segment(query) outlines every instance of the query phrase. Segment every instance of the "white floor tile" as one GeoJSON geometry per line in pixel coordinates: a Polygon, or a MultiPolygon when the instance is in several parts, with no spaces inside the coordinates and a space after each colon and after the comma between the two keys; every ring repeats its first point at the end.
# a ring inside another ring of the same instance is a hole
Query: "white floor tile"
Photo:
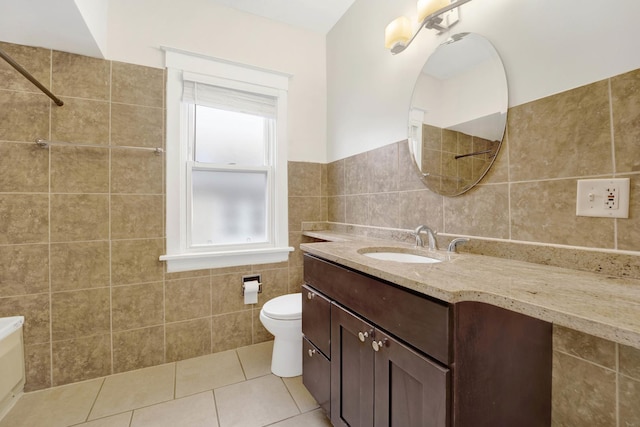
{"type": "Polygon", "coordinates": [[[220,424],[220,427],[260,427],[289,418],[300,413],[295,403],[281,379],[273,375],[268,375],[214,390],[220,424]]]}
{"type": "Polygon", "coordinates": [[[189,427],[218,427],[217,415],[212,391],[206,392],[175,400],[139,409],[134,411],[132,422],[130,427],[176,427],[180,426],[189,427]]]}
{"type": "Polygon", "coordinates": [[[302,413],[308,412],[319,407],[318,403],[304,386],[302,382],[302,375],[297,377],[287,378],[282,378],[286,386],[293,398],[296,404],[302,413]]]}
{"type": "Polygon", "coordinates": [[[85,422],[103,382],[104,378],[97,379],[24,394],[6,416],[0,422],[0,427],[64,427],[70,425],[85,422]]]}
{"type": "Polygon", "coordinates": [[[239,348],[236,350],[238,354],[247,379],[251,379],[270,374],[271,372],[271,359],[273,348],[273,341],[270,341],[239,348]]]}
{"type": "Polygon", "coordinates": [[[130,427],[131,418],[132,418],[133,411],[127,412],[99,419],[76,425],[73,427],[130,427]]]}
{"type": "Polygon", "coordinates": [[[200,357],[185,360],[177,362],[176,373],[176,398],[178,398],[240,382],[246,380],[237,354],[235,350],[231,350],[200,357]]]}
{"type": "Polygon", "coordinates": [[[332,427],[331,423],[324,412],[324,411],[319,409],[314,411],[299,415],[274,424],[270,424],[269,427],[302,427],[300,426],[309,427],[332,427]]]}
{"type": "Polygon", "coordinates": [[[172,363],[114,375],[107,377],[97,399],[89,417],[91,420],[170,400],[174,398],[175,363],[172,363]]]}

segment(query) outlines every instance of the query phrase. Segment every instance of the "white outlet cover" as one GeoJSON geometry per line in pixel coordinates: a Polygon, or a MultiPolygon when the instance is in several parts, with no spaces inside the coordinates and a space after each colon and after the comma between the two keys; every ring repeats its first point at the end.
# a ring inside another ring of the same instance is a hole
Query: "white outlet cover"
{"type": "Polygon", "coordinates": [[[582,216],[612,218],[628,218],[629,206],[630,182],[630,178],[609,178],[607,179],[586,179],[577,181],[576,212],[576,216],[582,216]],[[608,197],[613,194],[613,203],[608,197]]]}

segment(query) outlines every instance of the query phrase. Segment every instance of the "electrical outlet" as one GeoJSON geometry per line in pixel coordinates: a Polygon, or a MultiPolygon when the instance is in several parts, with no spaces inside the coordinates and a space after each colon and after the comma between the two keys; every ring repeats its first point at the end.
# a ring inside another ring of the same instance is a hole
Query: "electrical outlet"
{"type": "Polygon", "coordinates": [[[597,179],[577,180],[576,216],[583,216],[613,218],[628,218],[630,185],[630,178],[617,178],[613,179],[597,179]]]}

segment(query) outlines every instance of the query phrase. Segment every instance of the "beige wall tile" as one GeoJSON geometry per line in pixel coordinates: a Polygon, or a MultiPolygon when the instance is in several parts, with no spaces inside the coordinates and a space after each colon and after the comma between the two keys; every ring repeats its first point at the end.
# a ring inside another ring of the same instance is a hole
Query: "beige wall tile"
{"type": "Polygon", "coordinates": [[[640,172],[640,156],[638,156],[638,142],[640,138],[640,70],[635,70],[630,72],[611,78],[611,90],[614,133],[614,140],[616,164],[616,173],[633,172],[640,172]]]}
{"type": "MultiPolygon", "coordinates": [[[[0,42],[0,47],[13,59],[24,68],[46,87],[49,88],[51,64],[51,51],[47,49],[35,47],[26,46],[4,42],[0,42]]],[[[38,92],[37,88],[6,62],[3,59],[0,63],[0,89],[7,89],[17,91],[38,92]]]]}
{"type": "Polygon", "coordinates": [[[156,282],[137,285],[117,286],[111,288],[111,301],[112,331],[118,331],[160,325],[164,323],[164,291],[162,282],[156,282]]]}
{"type": "Polygon", "coordinates": [[[51,146],[49,149],[51,153],[51,192],[56,193],[109,193],[109,150],[104,148],[94,148],[59,146],[51,146]]]}
{"type": "Polygon", "coordinates": [[[327,195],[330,196],[345,195],[345,160],[339,160],[329,163],[327,166],[327,195]]]}
{"type": "Polygon", "coordinates": [[[212,353],[233,349],[252,344],[252,310],[245,310],[237,312],[215,315],[212,318],[212,335],[211,339],[212,353]]]}
{"type": "Polygon", "coordinates": [[[640,402],[640,381],[625,377],[620,375],[619,380],[619,426],[635,426],[640,425],[640,405],[637,404],[640,402]]]}
{"type": "Polygon", "coordinates": [[[330,222],[338,222],[342,223],[346,222],[346,203],[345,196],[331,196],[327,198],[328,200],[328,216],[327,220],[330,222]]]}
{"type": "Polygon", "coordinates": [[[110,283],[110,249],[108,241],[96,241],[92,242],[51,243],[51,288],[52,292],[91,288],[108,287],[110,283]]]}
{"type": "Polygon", "coordinates": [[[318,163],[302,162],[296,162],[290,161],[288,164],[288,177],[289,197],[297,197],[320,196],[322,195],[322,165],[318,163]]]}
{"type": "Polygon", "coordinates": [[[607,81],[601,81],[595,83],[514,107],[509,110],[508,129],[509,137],[510,177],[511,181],[582,176],[612,173],[610,114],[607,81]]]}
{"type": "Polygon", "coordinates": [[[66,340],[94,335],[108,334],[110,330],[110,295],[109,288],[100,288],[87,290],[59,292],[51,294],[51,311],[52,337],[54,341],[66,340]]]}
{"type": "Polygon", "coordinates": [[[111,193],[150,194],[163,194],[163,168],[164,156],[160,156],[151,152],[129,149],[113,149],[111,152],[111,193]]]}
{"type": "Polygon", "coordinates": [[[444,230],[448,233],[498,238],[509,238],[509,186],[505,184],[477,186],[462,197],[444,198],[444,230]]]}
{"type": "Polygon", "coordinates": [[[400,219],[399,193],[394,192],[392,193],[378,193],[369,195],[369,224],[373,226],[395,228],[399,227],[400,219]]]}
{"type": "Polygon", "coordinates": [[[92,144],[105,145],[109,144],[109,128],[110,118],[109,103],[104,101],[89,100],[76,98],[63,98],[64,106],[51,109],[51,140],[72,143],[92,144]]]}
{"type": "Polygon", "coordinates": [[[304,283],[303,267],[289,267],[289,284],[288,293],[297,293],[301,292],[301,287],[304,283]]]}
{"type": "Polygon", "coordinates": [[[113,333],[113,369],[114,373],[123,372],[158,365],[164,363],[164,325],[147,328],[116,332],[113,333]]]}
{"type": "Polygon", "coordinates": [[[252,310],[252,343],[255,344],[268,342],[274,339],[273,335],[265,328],[259,318],[260,311],[261,310],[257,308],[252,310]]]}
{"type": "Polygon", "coordinates": [[[301,221],[321,221],[327,217],[323,216],[322,207],[322,197],[289,197],[288,202],[288,209],[289,231],[301,231],[301,221]]]}
{"type": "Polygon", "coordinates": [[[23,141],[32,142],[39,138],[47,139],[49,135],[49,120],[50,102],[46,95],[37,93],[16,92],[0,90],[0,140],[9,141],[23,141]]]}
{"type": "Polygon", "coordinates": [[[52,53],[52,82],[53,92],[58,96],[85,98],[108,101],[110,97],[110,73],[111,69],[110,62],[105,60],[86,56],[63,52],[54,50],[52,53]]]}
{"type": "Polygon", "coordinates": [[[344,159],[345,181],[345,194],[361,194],[369,192],[369,169],[368,171],[369,164],[367,159],[368,153],[364,153],[355,155],[344,159]]]}
{"type": "Polygon", "coordinates": [[[164,264],[159,261],[159,256],[164,253],[164,243],[163,239],[142,239],[138,240],[112,240],[112,285],[119,285],[140,283],[162,281],[164,264]]]}
{"type": "Polygon", "coordinates": [[[165,325],[166,337],[166,358],[167,362],[171,362],[204,355],[211,353],[211,317],[204,318],[175,323],[168,323],[165,325]]]}
{"type": "Polygon", "coordinates": [[[87,380],[108,375],[112,373],[111,366],[111,344],[110,333],[61,341],[54,341],[52,346],[53,384],[54,386],[87,380]]]}
{"type": "Polygon", "coordinates": [[[364,178],[369,182],[369,192],[374,193],[396,191],[398,188],[398,148],[397,144],[390,144],[385,146],[369,151],[367,156],[368,168],[368,177],[364,178]]]}
{"type": "Polygon", "coordinates": [[[619,367],[620,373],[633,378],[640,381],[640,349],[635,348],[623,345],[619,345],[619,367]]]}
{"type": "Polygon", "coordinates": [[[511,184],[511,222],[512,238],[518,240],[604,248],[614,248],[614,224],[611,219],[603,218],[579,217],[575,215],[575,200],[576,182],[572,179],[566,180],[544,181],[511,184]]]}
{"type": "Polygon", "coordinates": [[[163,110],[160,108],[146,107],[142,106],[111,103],[111,143],[114,145],[124,146],[147,147],[153,148],[158,147],[163,148],[163,110]]]}
{"type": "Polygon", "coordinates": [[[211,281],[211,297],[212,314],[217,315],[251,309],[251,305],[245,305],[242,293],[242,277],[245,273],[232,273],[228,274],[212,276],[211,281]]]}
{"type": "Polygon", "coordinates": [[[51,343],[40,343],[42,344],[25,345],[24,349],[25,365],[25,392],[51,387],[51,343]]]}
{"type": "Polygon", "coordinates": [[[616,344],[610,341],[599,338],[583,333],[556,325],[553,326],[553,348],[557,351],[561,351],[611,369],[616,369],[616,344]]]}
{"type": "Polygon", "coordinates": [[[552,426],[616,426],[616,372],[559,352],[553,352],[552,407],[552,426]]]}
{"type": "Polygon", "coordinates": [[[366,195],[347,195],[345,198],[345,219],[346,223],[353,224],[368,225],[370,224],[369,213],[370,212],[369,205],[369,197],[366,195]]]}
{"type": "Polygon", "coordinates": [[[112,101],[122,103],[141,105],[156,107],[163,107],[164,89],[164,79],[163,70],[154,68],[114,61],[112,64],[112,101]]]}
{"type": "Polygon", "coordinates": [[[0,223],[0,244],[27,243],[44,243],[49,241],[49,196],[40,194],[0,194],[0,218],[4,219],[0,223]]]}
{"type": "Polygon", "coordinates": [[[429,190],[412,191],[400,192],[398,204],[399,208],[399,228],[406,229],[414,229],[419,225],[423,224],[428,226],[434,230],[443,230],[444,225],[443,220],[443,197],[429,190]]]}
{"type": "Polygon", "coordinates": [[[39,147],[34,144],[0,142],[0,192],[48,192],[49,180],[49,156],[47,150],[39,147]]]}
{"type": "Polygon", "coordinates": [[[16,245],[0,246],[0,297],[48,292],[49,272],[49,252],[47,244],[37,244],[33,245],[16,245]]]}
{"type": "Polygon", "coordinates": [[[0,317],[19,316],[25,316],[25,321],[23,331],[25,345],[29,345],[50,342],[50,321],[49,298],[48,294],[36,294],[34,295],[26,295],[15,297],[0,298],[0,317]]]}
{"type": "Polygon", "coordinates": [[[630,178],[629,218],[615,220],[617,225],[617,249],[640,252],[640,197],[635,196],[640,194],[640,174],[621,176],[630,178]]]}
{"type": "Polygon", "coordinates": [[[163,237],[163,222],[164,200],[162,195],[111,195],[111,238],[115,239],[132,238],[154,238],[163,237]]]}
{"type": "Polygon", "coordinates": [[[211,316],[211,286],[209,277],[195,278],[165,281],[165,318],[167,322],[174,322],[184,320],[211,316]]]}
{"type": "Polygon", "coordinates": [[[109,236],[109,195],[79,194],[52,194],[51,199],[51,229],[50,233],[52,242],[65,242],[83,240],[106,240],[109,236]]]}

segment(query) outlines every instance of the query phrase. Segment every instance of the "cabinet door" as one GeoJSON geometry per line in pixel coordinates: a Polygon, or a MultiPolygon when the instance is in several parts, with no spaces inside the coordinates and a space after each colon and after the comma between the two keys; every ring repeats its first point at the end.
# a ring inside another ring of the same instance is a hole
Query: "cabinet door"
{"type": "Polygon", "coordinates": [[[373,426],[374,376],[374,353],[371,347],[371,341],[369,337],[372,333],[374,327],[333,303],[331,307],[331,336],[332,340],[331,351],[331,421],[334,426],[367,427],[373,426]]]}
{"type": "Polygon", "coordinates": [[[444,427],[449,425],[449,370],[430,360],[376,329],[375,336],[375,427],[444,427]]]}
{"type": "Polygon", "coordinates": [[[315,345],[326,357],[330,357],[330,307],[331,303],[326,297],[307,285],[302,285],[302,331],[305,337],[315,345]]]}
{"type": "Polygon", "coordinates": [[[303,340],[303,384],[330,418],[330,362],[314,345],[305,338],[303,340]]]}

